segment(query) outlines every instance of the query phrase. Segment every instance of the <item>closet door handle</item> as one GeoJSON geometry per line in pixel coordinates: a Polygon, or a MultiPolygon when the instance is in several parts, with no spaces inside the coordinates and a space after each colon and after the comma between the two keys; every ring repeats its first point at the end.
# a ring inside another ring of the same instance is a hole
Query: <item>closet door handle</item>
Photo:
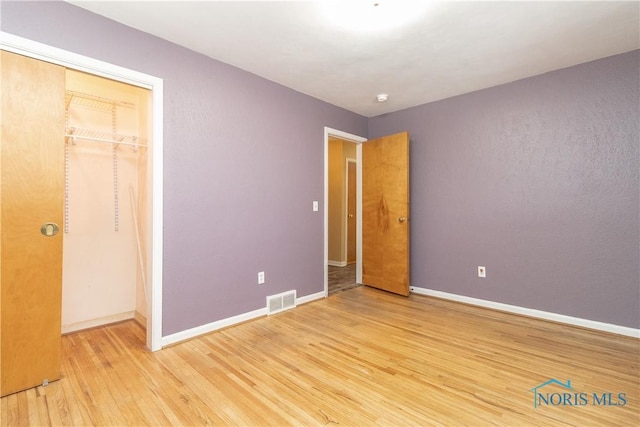
{"type": "Polygon", "coordinates": [[[50,222],[42,225],[40,230],[41,234],[47,237],[51,237],[56,235],[58,233],[59,229],[58,225],[54,223],[50,222]]]}

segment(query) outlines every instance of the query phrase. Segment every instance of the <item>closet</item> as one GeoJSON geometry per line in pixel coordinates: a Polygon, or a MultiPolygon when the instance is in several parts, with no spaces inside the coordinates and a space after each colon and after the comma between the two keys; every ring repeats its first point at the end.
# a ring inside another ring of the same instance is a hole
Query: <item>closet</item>
{"type": "Polygon", "coordinates": [[[73,70],[66,70],[65,111],[65,179],[62,310],[62,329],[63,333],[134,317],[143,323],[146,312],[145,281],[145,259],[146,213],[147,142],[148,90],[73,70]]]}
{"type": "Polygon", "coordinates": [[[2,396],[60,378],[60,334],[131,318],[144,324],[148,306],[145,289],[149,268],[146,257],[150,228],[150,168],[148,164],[148,152],[150,148],[150,94],[147,90],[19,55],[2,51],[2,134],[0,155],[1,203],[0,229],[2,236],[0,251],[1,322],[0,327],[1,375],[0,392],[2,396]]]}

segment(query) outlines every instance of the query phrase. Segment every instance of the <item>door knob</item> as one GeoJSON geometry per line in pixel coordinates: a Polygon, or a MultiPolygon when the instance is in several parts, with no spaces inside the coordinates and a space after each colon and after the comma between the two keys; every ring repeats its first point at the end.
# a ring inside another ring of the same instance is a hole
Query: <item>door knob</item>
{"type": "Polygon", "coordinates": [[[49,222],[51,223],[46,223],[42,225],[41,230],[41,234],[47,237],[51,237],[57,234],[59,230],[59,228],[57,224],[53,223],[49,222]]]}
{"type": "Polygon", "coordinates": [[[348,214],[348,218],[351,219],[353,219],[354,215],[352,214],[348,214]]]}
{"type": "Polygon", "coordinates": [[[407,219],[406,217],[402,216],[398,218],[398,221],[402,223],[406,221],[407,219]]]}

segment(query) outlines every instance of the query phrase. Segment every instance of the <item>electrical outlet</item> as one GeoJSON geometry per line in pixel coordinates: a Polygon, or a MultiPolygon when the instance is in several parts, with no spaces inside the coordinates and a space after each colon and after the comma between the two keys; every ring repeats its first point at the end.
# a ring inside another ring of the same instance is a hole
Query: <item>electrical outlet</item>
{"type": "Polygon", "coordinates": [[[319,209],[319,205],[318,201],[313,201],[312,208],[314,212],[317,212],[319,209]]]}
{"type": "Polygon", "coordinates": [[[263,271],[259,272],[258,273],[258,284],[264,284],[265,282],[265,272],[263,271]]]}
{"type": "Polygon", "coordinates": [[[482,266],[478,266],[478,277],[481,278],[486,278],[486,267],[482,266]]]}

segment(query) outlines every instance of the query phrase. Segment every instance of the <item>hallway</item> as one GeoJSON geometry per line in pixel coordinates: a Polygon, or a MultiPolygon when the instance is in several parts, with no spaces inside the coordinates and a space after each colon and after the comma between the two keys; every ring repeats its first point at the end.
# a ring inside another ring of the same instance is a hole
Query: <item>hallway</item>
{"type": "Polygon", "coordinates": [[[357,287],[362,285],[356,283],[356,264],[352,263],[344,267],[328,266],[328,296],[357,287]]]}

